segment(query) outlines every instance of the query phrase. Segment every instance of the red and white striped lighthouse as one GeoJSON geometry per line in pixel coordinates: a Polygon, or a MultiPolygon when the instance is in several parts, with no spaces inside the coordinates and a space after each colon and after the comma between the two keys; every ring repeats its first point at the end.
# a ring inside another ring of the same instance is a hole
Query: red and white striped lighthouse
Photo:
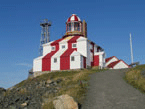
{"type": "Polygon", "coordinates": [[[66,24],[66,34],[59,39],[54,41],[52,41],[43,45],[43,55],[34,59],[33,62],[33,70],[34,72],[41,71],[46,71],[61,70],[80,69],[85,68],[89,66],[96,66],[105,67],[105,51],[101,47],[97,45],[92,41],[88,40],[87,35],[87,25],[85,21],[83,19],[83,23],[81,20],[76,14],[73,14],[67,19],[66,24]]]}

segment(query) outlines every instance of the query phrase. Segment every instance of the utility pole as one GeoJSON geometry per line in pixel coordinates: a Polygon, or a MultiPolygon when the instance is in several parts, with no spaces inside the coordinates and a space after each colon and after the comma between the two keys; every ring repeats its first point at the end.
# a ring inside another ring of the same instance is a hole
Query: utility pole
{"type": "Polygon", "coordinates": [[[132,41],[132,37],[130,32],[130,42],[131,54],[131,61],[133,65],[133,54],[132,41]]]}

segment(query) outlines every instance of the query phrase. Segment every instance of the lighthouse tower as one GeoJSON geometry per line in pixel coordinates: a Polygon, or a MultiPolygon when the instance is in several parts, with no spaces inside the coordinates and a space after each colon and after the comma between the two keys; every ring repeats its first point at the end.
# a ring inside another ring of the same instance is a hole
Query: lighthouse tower
{"type": "Polygon", "coordinates": [[[75,14],[73,14],[67,19],[66,24],[66,32],[65,37],[70,36],[74,36],[78,35],[82,36],[87,37],[87,24],[84,19],[82,23],[81,19],[75,14]]]}
{"type": "Polygon", "coordinates": [[[52,41],[43,44],[43,52],[42,56],[38,57],[33,60],[33,70],[34,72],[53,71],[66,70],[77,69],[81,69],[93,66],[98,66],[102,68],[105,66],[105,52],[103,48],[96,44],[92,41],[87,38],[87,24],[84,19],[82,22],[81,20],[76,14],[72,14],[66,21],[65,23],[66,25],[66,32],[64,36],[62,36],[62,38],[52,41]]]}

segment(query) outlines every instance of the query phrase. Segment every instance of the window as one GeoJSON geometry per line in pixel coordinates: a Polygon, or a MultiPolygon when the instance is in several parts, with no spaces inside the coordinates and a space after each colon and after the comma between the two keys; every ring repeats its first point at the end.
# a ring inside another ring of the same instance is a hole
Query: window
{"type": "Polygon", "coordinates": [[[71,23],[69,23],[68,26],[68,31],[71,31],[71,23]]]}
{"type": "Polygon", "coordinates": [[[51,49],[53,51],[55,51],[55,46],[52,46],[51,49]]]}
{"type": "Polygon", "coordinates": [[[77,47],[76,43],[73,43],[72,46],[72,48],[76,48],[77,47]]]}
{"type": "Polygon", "coordinates": [[[74,25],[74,26],[75,29],[73,30],[78,31],[80,30],[79,23],[75,22],[74,25]]]}
{"type": "Polygon", "coordinates": [[[75,61],[75,60],[74,56],[71,56],[71,61],[75,61]]]}
{"type": "Polygon", "coordinates": [[[57,58],[54,58],[54,63],[58,62],[57,61],[57,58]]]}
{"type": "Polygon", "coordinates": [[[65,48],[65,45],[62,45],[62,49],[65,48]]]}

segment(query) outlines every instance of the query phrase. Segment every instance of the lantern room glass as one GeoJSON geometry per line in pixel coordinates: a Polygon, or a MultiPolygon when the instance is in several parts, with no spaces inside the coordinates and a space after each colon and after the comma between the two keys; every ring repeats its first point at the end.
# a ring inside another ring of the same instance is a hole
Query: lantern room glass
{"type": "Polygon", "coordinates": [[[75,22],[74,25],[74,31],[80,31],[80,24],[77,22],[75,22]]]}
{"type": "Polygon", "coordinates": [[[78,22],[71,22],[67,24],[67,32],[74,31],[80,31],[80,23],[78,22]]]}

